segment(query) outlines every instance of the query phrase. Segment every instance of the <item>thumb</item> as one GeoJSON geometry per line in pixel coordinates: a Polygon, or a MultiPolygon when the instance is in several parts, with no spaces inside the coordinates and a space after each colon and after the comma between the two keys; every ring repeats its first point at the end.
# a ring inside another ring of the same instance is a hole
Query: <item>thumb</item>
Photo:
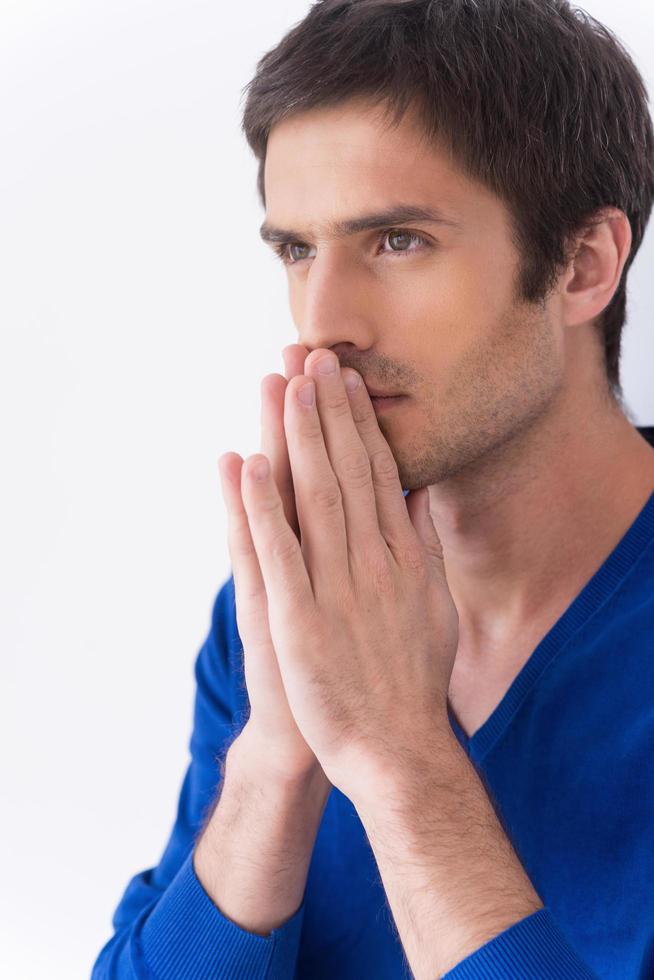
{"type": "Polygon", "coordinates": [[[429,504],[429,490],[427,486],[416,490],[411,491],[405,499],[410,519],[422,543],[433,562],[442,570],[444,565],[444,558],[443,551],[439,536],[430,513],[429,504]]]}

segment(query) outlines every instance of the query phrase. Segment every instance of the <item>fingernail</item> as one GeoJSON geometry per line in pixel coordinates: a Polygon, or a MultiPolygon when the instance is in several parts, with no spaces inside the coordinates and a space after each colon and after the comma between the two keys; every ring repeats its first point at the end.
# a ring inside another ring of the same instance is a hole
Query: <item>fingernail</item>
{"type": "Polygon", "coordinates": [[[351,392],[355,391],[359,386],[361,381],[361,376],[357,372],[349,371],[345,376],[345,386],[348,391],[351,392]]]}
{"type": "Polygon", "coordinates": [[[258,481],[262,481],[268,476],[269,470],[268,459],[262,459],[253,464],[250,471],[254,479],[258,481]]]}
{"type": "Polygon", "coordinates": [[[330,355],[321,358],[317,363],[316,368],[318,372],[323,375],[327,375],[335,373],[337,368],[338,362],[336,356],[330,355]]]}
{"type": "Polygon", "coordinates": [[[315,399],[315,387],[313,382],[309,382],[301,387],[297,394],[298,400],[304,405],[308,407],[313,406],[315,399]]]}

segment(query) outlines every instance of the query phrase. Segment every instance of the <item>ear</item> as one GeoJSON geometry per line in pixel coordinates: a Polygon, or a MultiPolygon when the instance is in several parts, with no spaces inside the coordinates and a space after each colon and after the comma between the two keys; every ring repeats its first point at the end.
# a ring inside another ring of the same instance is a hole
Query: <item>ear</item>
{"type": "Polygon", "coordinates": [[[623,270],[631,251],[632,233],[629,218],[617,208],[606,208],[598,212],[577,238],[576,249],[567,271],[561,277],[558,288],[564,325],[571,326],[591,321],[608,306],[620,284],[623,270]]]}

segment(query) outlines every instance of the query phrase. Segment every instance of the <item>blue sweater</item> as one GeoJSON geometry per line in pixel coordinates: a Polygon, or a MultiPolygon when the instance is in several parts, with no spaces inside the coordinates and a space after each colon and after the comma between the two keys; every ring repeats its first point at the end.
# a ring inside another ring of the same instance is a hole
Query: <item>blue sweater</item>
{"type": "MultiPolygon", "coordinates": [[[[451,726],[478,771],[517,852],[544,905],[478,949],[446,974],[446,980],[584,978],[644,980],[654,976],[654,493],[620,542],[534,651],[489,719],[468,740],[450,713],[451,726]]],[[[194,843],[219,786],[219,762],[247,719],[249,708],[243,672],[243,656],[236,620],[233,577],[221,586],[213,607],[210,629],[195,661],[196,694],[189,764],[183,780],[174,827],[158,865],[133,875],[113,915],[114,934],[99,953],[91,979],[222,980],[401,980],[407,976],[402,952],[372,852],[353,804],[335,787],[329,795],[317,836],[302,904],[291,918],[265,938],[248,932],[222,915],[201,886],[191,863],[194,843]]]]}

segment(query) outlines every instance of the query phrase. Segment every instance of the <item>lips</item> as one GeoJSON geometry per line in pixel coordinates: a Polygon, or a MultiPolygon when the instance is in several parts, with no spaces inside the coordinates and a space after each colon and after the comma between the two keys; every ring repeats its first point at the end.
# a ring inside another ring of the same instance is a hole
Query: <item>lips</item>
{"type": "Polygon", "coordinates": [[[386,392],[372,388],[370,388],[366,385],[367,390],[370,397],[373,398],[396,397],[400,397],[401,393],[386,392]]]}
{"type": "Polygon", "coordinates": [[[399,396],[385,397],[371,397],[371,403],[376,414],[391,412],[406,400],[406,396],[400,395],[399,396]]]}

